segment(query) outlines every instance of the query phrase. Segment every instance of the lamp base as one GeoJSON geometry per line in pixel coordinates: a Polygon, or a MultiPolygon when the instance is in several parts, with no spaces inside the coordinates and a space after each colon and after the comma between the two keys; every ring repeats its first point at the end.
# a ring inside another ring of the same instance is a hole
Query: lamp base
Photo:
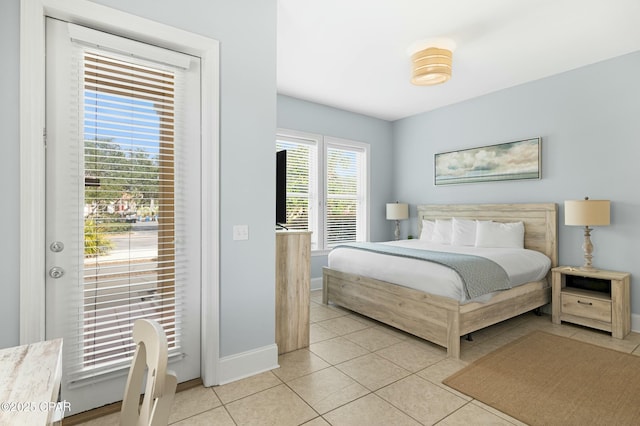
{"type": "Polygon", "coordinates": [[[395,229],[394,234],[396,242],[397,241],[400,239],[400,235],[399,220],[395,220],[395,229]]]}
{"type": "Polygon", "coordinates": [[[598,269],[593,267],[594,266],[588,265],[584,265],[579,267],[576,269],[583,271],[589,272],[593,272],[598,271],[598,269]]]}
{"type": "Polygon", "coordinates": [[[593,256],[592,254],[593,250],[593,245],[590,238],[590,233],[592,229],[585,225],[584,238],[584,242],[582,246],[584,252],[585,264],[578,269],[586,271],[592,271],[597,270],[592,266],[592,262],[593,256]]]}

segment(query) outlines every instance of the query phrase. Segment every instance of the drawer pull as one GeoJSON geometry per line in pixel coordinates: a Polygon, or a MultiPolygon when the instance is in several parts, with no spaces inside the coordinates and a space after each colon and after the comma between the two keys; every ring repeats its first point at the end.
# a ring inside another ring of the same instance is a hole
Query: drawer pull
{"type": "Polygon", "coordinates": [[[578,305],[579,304],[590,305],[590,306],[594,304],[591,302],[584,302],[580,300],[577,300],[578,305]]]}

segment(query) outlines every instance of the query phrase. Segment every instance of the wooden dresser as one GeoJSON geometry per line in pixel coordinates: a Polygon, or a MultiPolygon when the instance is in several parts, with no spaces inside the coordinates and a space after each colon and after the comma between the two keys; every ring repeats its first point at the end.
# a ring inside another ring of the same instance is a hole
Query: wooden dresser
{"type": "Polygon", "coordinates": [[[295,231],[276,231],[276,331],[275,335],[278,348],[278,355],[309,346],[310,267],[311,239],[311,231],[295,231]]]}

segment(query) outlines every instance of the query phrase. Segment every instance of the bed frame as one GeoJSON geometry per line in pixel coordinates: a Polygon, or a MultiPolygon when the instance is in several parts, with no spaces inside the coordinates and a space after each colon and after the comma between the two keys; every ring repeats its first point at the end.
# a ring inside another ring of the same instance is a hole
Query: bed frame
{"type": "MultiPolygon", "coordinates": [[[[421,291],[358,275],[341,272],[325,267],[323,271],[323,304],[333,303],[445,347],[449,357],[460,359],[460,337],[475,331],[540,307],[550,302],[550,276],[543,280],[529,283],[499,293],[484,303],[473,302],[464,304],[450,298],[429,294],[421,291]]],[[[452,217],[464,219],[492,220],[502,222],[523,221],[525,226],[524,247],[541,252],[550,257],[553,268],[558,265],[557,225],[557,205],[553,203],[536,204],[488,204],[418,205],[418,236],[421,230],[423,220],[448,219],[452,217]]]]}

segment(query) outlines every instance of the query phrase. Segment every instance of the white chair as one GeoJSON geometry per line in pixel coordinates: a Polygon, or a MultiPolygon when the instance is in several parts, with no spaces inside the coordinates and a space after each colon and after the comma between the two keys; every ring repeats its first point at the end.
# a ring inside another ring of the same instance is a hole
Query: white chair
{"type": "Polygon", "coordinates": [[[167,370],[168,352],[167,339],[164,330],[156,321],[145,319],[137,319],[133,327],[133,340],[137,344],[128,377],[121,409],[120,424],[124,426],[154,426],[167,425],[171,407],[174,397],[177,384],[176,374],[167,370]],[[142,404],[140,404],[140,391],[143,385],[145,370],[147,370],[147,379],[142,404]]]}

